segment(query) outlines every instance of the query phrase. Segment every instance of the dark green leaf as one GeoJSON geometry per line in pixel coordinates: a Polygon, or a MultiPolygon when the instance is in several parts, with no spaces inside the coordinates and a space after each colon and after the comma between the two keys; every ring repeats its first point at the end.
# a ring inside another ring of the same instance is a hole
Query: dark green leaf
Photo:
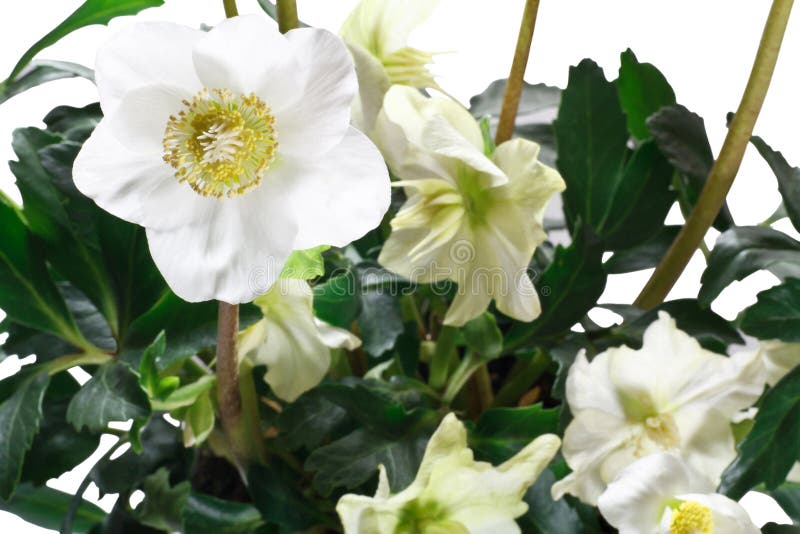
{"type": "Polygon", "coordinates": [[[769,495],[774,498],[796,525],[800,526],[800,484],[795,482],[787,482],[778,488],[769,492],[769,495]]]}
{"type": "Polygon", "coordinates": [[[95,128],[103,116],[99,103],[93,103],[81,108],[69,106],[59,106],[50,111],[43,119],[48,131],[59,134],[67,140],[82,143],[95,128]]]}
{"type": "Polygon", "coordinates": [[[0,332],[8,332],[8,337],[0,349],[0,360],[9,355],[15,354],[22,358],[35,354],[38,363],[45,362],[60,356],[78,352],[77,348],[72,345],[53,335],[15,323],[8,318],[0,322],[0,332]]]}
{"type": "Polygon", "coordinates": [[[488,312],[484,312],[483,314],[465,324],[462,328],[462,335],[463,335],[468,347],[480,355],[483,359],[488,360],[498,357],[501,353],[503,344],[502,333],[498,327],[494,316],[488,312]]]}
{"type": "Polygon", "coordinates": [[[361,308],[361,301],[359,297],[359,286],[354,273],[351,272],[345,275],[334,277],[325,282],[314,287],[314,310],[317,317],[322,320],[338,327],[349,329],[352,323],[359,315],[361,308]]]}
{"type": "Polygon", "coordinates": [[[81,6],[57,26],[28,49],[19,60],[4,84],[8,84],[15,80],[25,66],[33,59],[36,54],[55,43],[68,34],[78,29],[89,25],[100,24],[106,24],[112,19],[119,16],[135,14],[146,8],[162,5],[164,0],[86,0],[81,6]]]}
{"type": "Polygon", "coordinates": [[[540,317],[531,323],[514,323],[505,340],[506,348],[519,346],[535,335],[542,336],[552,335],[568,330],[584,316],[594,305],[604,290],[607,278],[602,265],[602,246],[596,238],[585,229],[576,231],[575,241],[567,248],[559,246],[556,250],[555,257],[536,284],[541,296],[542,310],[540,317]]]}
{"type": "Polygon", "coordinates": [[[707,306],[729,285],[734,281],[740,280],[757,271],[775,267],[800,278],[800,243],[783,233],[768,227],[734,227],[719,236],[708,260],[706,269],[701,278],[702,286],[697,300],[707,306]]]}
{"type": "Polygon", "coordinates": [[[629,49],[621,54],[621,63],[617,85],[621,106],[627,117],[628,130],[636,138],[642,140],[650,138],[650,132],[646,123],[646,119],[663,107],[674,105],[676,101],[674,92],[664,76],[656,67],[649,63],[640,63],[632,51],[629,49]]]}
{"type": "Polygon", "coordinates": [[[557,479],[550,469],[545,469],[524,496],[524,500],[529,506],[527,513],[517,520],[526,534],[595,534],[603,531],[589,524],[585,524],[578,512],[570,503],[567,497],[554,501],[551,495],[551,488],[557,479]]]}
{"type": "Polygon", "coordinates": [[[304,394],[293,403],[289,404],[280,414],[278,420],[278,427],[282,430],[279,439],[281,444],[289,450],[293,450],[303,447],[308,450],[312,450],[323,442],[327,437],[346,424],[348,417],[345,409],[327,399],[319,389],[314,389],[304,394]]]}
{"type": "Polygon", "coordinates": [[[764,140],[757,136],[753,136],[750,141],[757,149],[761,155],[771,168],[777,178],[779,191],[780,191],[786,211],[795,229],[800,230],[800,168],[790,166],[783,155],[779,152],[772,149],[764,140]]]}
{"type": "Polygon", "coordinates": [[[141,386],[148,394],[152,398],[158,398],[160,393],[159,389],[160,379],[157,364],[158,359],[163,357],[166,350],[166,337],[163,330],[156,336],[154,341],[146,348],[142,356],[139,368],[139,382],[141,386]]]}
{"type": "Polygon", "coordinates": [[[600,228],[614,199],[611,193],[618,187],[626,156],[628,136],[625,116],[621,109],[614,84],[606,80],[600,67],[589,59],[570,69],[568,87],[563,91],[558,117],[553,125],[558,149],[557,165],[567,185],[566,190],[563,194],[565,213],[573,225],[578,218],[593,228],[600,228]]]}
{"type": "Polygon", "coordinates": [[[16,209],[4,196],[0,195],[0,225],[3,229],[3,245],[0,249],[0,306],[13,321],[29,327],[55,334],[71,341],[79,338],[75,324],[62,298],[47,271],[45,263],[33,246],[31,237],[16,209]]]}
{"type": "Polygon", "coordinates": [[[760,339],[776,339],[789,342],[800,342],[800,279],[788,279],[782,284],[760,292],[757,297],[757,302],[742,312],[740,320],[740,327],[745,333],[760,339]]]}
{"type": "Polygon", "coordinates": [[[496,464],[505,462],[542,434],[558,432],[559,409],[545,409],[540,403],[522,408],[499,408],[491,409],[483,413],[472,431],[469,438],[470,447],[477,453],[489,461],[496,464]]]}
{"type": "Polygon", "coordinates": [[[763,482],[768,490],[773,490],[783,483],[790,469],[800,458],[800,367],[797,367],[766,393],[759,404],[759,408],[752,430],[737,447],[738,457],[725,469],[719,491],[734,499],[740,499],[748,490],[763,482]]]}
{"type": "Polygon", "coordinates": [[[255,532],[263,523],[260,513],[253,505],[221,500],[204,494],[192,493],[184,510],[183,523],[183,532],[197,534],[249,534],[255,532]]]}
{"type": "Polygon", "coordinates": [[[90,343],[101,350],[112,352],[117,350],[117,343],[110,326],[105,318],[93,303],[89,300],[85,294],[68,282],[58,282],[57,286],[65,301],[72,315],[79,330],[90,343]]]}
{"type": "Polygon", "coordinates": [[[658,234],[663,228],[664,219],[676,198],[675,192],[670,189],[673,170],[651,140],[641,145],[633,154],[623,171],[617,186],[609,192],[613,199],[606,215],[599,227],[598,231],[605,241],[605,248],[611,250],[626,249],[646,242],[658,234]]]}
{"type": "Polygon", "coordinates": [[[103,430],[110,422],[144,418],[150,414],[150,406],[147,396],[140,386],[137,378],[124,363],[113,362],[100,367],[72,400],[67,411],[67,420],[79,430],[84,426],[94,430],[103,430]]]}
{"type": "Polygon", "coordinates": [[[360,336],[362,340],[362,346],[366,352],[374,356],[379,356],[393,348],[398,337],[402,334],[404,329],[398,297],[393,293],[382,291],[363,291],[361,297],[361,312],[357,320],[360,336]]]}
{"type": "Polygon", "coordinates": [[[800,526],[793,525],[779,524],[772,522],[770,522],[761,527],[761,534],[800,534],[800,526]]]}
{"type": "Polygon", "coordinates": [[[321,522],[321,515],[302,494],[296,486],[296,477],[292,473],[280,468],[279,464],[274,462],[265,466],[257,465],[250,468],[247,477],[249,490],[255,505],[259,510],[263,519],[268,523],[280,526],[288,532],[297,532],[304,531],[312,526],[321,522]]]}
{"type": "MultiPolygon", "coordinates": [[[[682,174],[683,179],[680,183],[684,191],[684,199],[689,210],[695,205],[702,189],[714,163],[714,158],[702,118],[681,105],[676,105],[659,110],[647,120],[647,125],[660,150],[677,171],[682,174]]],[[[734,224],[728,206],[724,204],[714,223],[714,227],[720,231],[725,231],[734,224]]]]}
{"type": "Polygon", "coordinates": [[[100,435],[86,430],[78,431],[66,420],[67,407],[72,398],[80,389],[79,384],[67,373],[60,373],[52,377],[43,401],[42,408],[43,415],[39,426],[39,430],[25,459],[21,480],[31,482],[36,485],[42,485],[51,478],[55,478],[72,469],[85,460],[96,450],[99,444],[100,435]]]}
{"type": "MultiPolygon", "coordinates": [[[[69,509],[74,496],[45,486],[35,487],[29,484],[21,484],[17,489],[13,497],[7,501],[0,500],[0,509],[13,514],[44,529],[59,530],[64,517],[69,509]]],[[[106,517],[105,512],[95,505],[83,500],[73,515],[72,534],[90,534],[94,526],[106,517]]]]}
{"type": "Polygon", "coordinates": [[[186,451],[182,442],[180,430],[172,426],[160,417],[152,417],[141,432],[142,451],[139,455],[131,449],[113,460],[106,460],[97,464],[91,472],[91,477],[102,493],[118,493],[127,491],[135,487],[148,475],[154,472],[161,467],[183,467],[186,460],[186,451]]]}
{"type": "Polygon", "coordinates": [[[134,516],[143,524],[151,527],[169,532],[175,532],[181,530],[183,512],[188,500],[191,489],[190,481],[184,481],[172,486],[169,480],[169,470],[162,468],[144,479],[142,487],[145,496],[143,500],[134,512],[134,516]]]}
{"type": "Polygon", "coordinates": [[[82,77],[92,81],[94,77],[93,70],[78,64],[69,62],[40,60],[32,62],[11,82],[0,84],[0,104],[20,93],[47,82],[59,79],[75,77],[82,77]]]}
{"type": "Polygon", "coordinates": [[[662,226],[660,230],[646,241],[634,247],[617,251],[603,264],[607,274],[621,274],[656,267],[660,262],[680,231],[681,226],[662,226]]]}
{"type": "MultiPolygon", "coordinates": [[[[550,166],[554,166],[556,157],[555,150],[555,142],[552,124],[557,114],[561,98],[561,89],[541,84],[532,85],[523,82],[518,110],[515,122],[514,131],[515,136],[531,140],[540,145],[539,160],[550,166]]],[[[507,80],[495,80],[481,94],[474,96],[470,99],[470,111],[474,117],[478,119],[489,115],[492,130],[496,129],[507,80]]]]}
{"type": "Polygon", "coordinates": [[[40,373],[24,381],[9,398],[0,405],[0,427],[2,431],[2,440],[0,440],[0,499],[9,499],[12,495],[21,475],[25,455],[32,445],[42,417],[42,402],[50,380],[49,376],[45,373],[40,373]]]}

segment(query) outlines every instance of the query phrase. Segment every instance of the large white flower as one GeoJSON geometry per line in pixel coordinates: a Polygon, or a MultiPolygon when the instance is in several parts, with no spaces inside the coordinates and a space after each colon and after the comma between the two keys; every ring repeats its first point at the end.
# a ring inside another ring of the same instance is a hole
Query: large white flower
{"type": "Polygon", "coordinates": [[[389,177],[380,154],[365,136],[349,126],[350,105],[358,89],[352,61],[341,39],[321,29],[297,29],[282,36],[272,24],[257,15],[227,19],[208,32],[167,23],[134,24],[109,40],[98,53],[95,71],[104,117],[79,154],[74,165],[75,186],[112,214],[145,227],[152,256],[171,288],[189,302],[216,299],[232,303],[248,302],[271,287],[290,252],[323,244],[343,246],[377,225],[389,205],[389,177]]]}
{"type": "Polygon", "coordinates": [[[369,134],[381,108],[384,95],[392,84],[405,85],[416,88],[439,88],[427,67],[433,60],[433,54],[407,46],[409,34],[430,15],[439,4],[439,0],[361,0],[343,24],[340,33],[347,43],[354,59],[360,87],[359,97],[355,102],[353,113],[354,124],[369,134]]]}
{"type": "Polygon", "coordinates": [[[239,356],[250,358],[254,364],[267,365],[267,371],[264,378],[276,395],[285,401],[292,402],[303,393],[319,384],[329,369],[331,361],[331,349],[342,348],[352,350],[360,346],[360,340],[348,331],[335,327],[316,318],[313,313],[313,294],[308,283],[302,280],[281,278],[268,292],[253,301],[262,311],[264,318],[250,326],[241,333],[239,343],[239,356]]]}
{"type": "Polygon", "coordinates": [[[400,493],[391,494],[384,467],[380,467],[379,487],[374,497],[348,494],[342,497],[336,507],[347,534],[516,534],[521,531],[514,519],[526,513],[528,506],[522,499],[526,491],[556,454],[561,440],[554,434],[546,434],[538,437],[511,459],[496,468],[485,462],[475,462],[472,451],[467,447],[467,434],[464,426],[453,413],[447,415],[429,441],[420,467],[414,482],[400,493]]]}
{"type": "Polygon", "coordinates": [[[394,85],[387,94],[377,123],[374,137],[394,174],[402,180],[395,185],[404,187],[408,200],[391,223],[393,230],[380,255],[379,262],[389,269],[418,282],[428,283],[448,279],[458,283],[458,293],[445,319],[446,324],[461,325],[481,314],[493,298],[503,314],[524,321],[531,321],[540,314],[539,298],[526,271],[535,249],[546,237],[543,227],[544,210],[551,197],[566,187],[558,172],[537,161],[539,146],[529,140],[516,139],[503,143],[491,154],[486,154],[480,128],[472,116],[459,104],[447,98],[427,98],[411,88],[394,85]]]}
{"type": "Polygon", "coordinates": [[[608,483],[626,466],[638,459],[657,452],[668,451],[677,454],[712,481],[717,482],[723,470],[736,456],[731,420],[736,413],[752,405],[762,392],[765,378],[763,367],[756,353],[738,353],[729,358],[703,349],[696,340],[677,328],[674,320],[666,312],[659,312],[659,318],[645,330],[642,348],[638,351],[625,346],[608,349],[589,362],[582,351],[568,373],[566,397],[574,418],[567,427],[564,438],[563,455],[573,472],[553,486],[553,496],[558,499],[565,493],[570,493],[593,505],[608,483]]]}
{"type": "Polygon", "coordinates": [[[741,505],[725,496],[714,492],[714,485],[676,456],[665,453],[657,453],[637,461],[623,470],[598,499],[598,506],[604,518],[622,534],[759,534],[759,530],[741,505]]]}

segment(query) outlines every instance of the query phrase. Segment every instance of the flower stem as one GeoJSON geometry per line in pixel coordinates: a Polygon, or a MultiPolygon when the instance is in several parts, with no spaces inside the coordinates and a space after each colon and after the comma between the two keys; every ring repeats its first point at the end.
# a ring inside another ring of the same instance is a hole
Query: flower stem
{"type": "Polygon", "coordinates": [[[239,367],[237,345],[239,318],[239,306],[235,304],[229,304],[219,301],[216,361],[217,388],[219,411],[221,423],[234,457],[241,463],[246,461],[247,444],[243,440],[246,433],[243,427],[242,410],[242,405],[239,387],[239,367]]]}
{"type": "Polygon", "coordinates": [[[225,12],[226,17],[229,18],[238,16],[238,11],[236,3],[236,0],[223,0],[223,4],[225,12]]]}
{"type": "Polygon", "coordinates": [[[299,25],[296,2],[295,0],[277,0],[276,4],[277,8],[277,15],[280,33],[285,33],[298,27],[299,25]]]}
{"type": "Polygon", "coordinates": [[[530,389],[547,369],[551,362],[547,355],[542,350],[537,350],[533,357],[529,361],[519,360],[510,373],[508,381],[501,387],[494,400],[493,406],[497,407],[514,405],[524,393],[530,389]]]}
{"type": "Polygon", "coordinates": [[[478,354],[472,353],[468,353],[464,358],[454,372],[449,381],[446,390],[442,397],[442,403],[448,407],[470,378],[485,362],[478,354]]]}
{"type": "Polygon", "coordinates": [[[454,350],[458,329],[451,326],[443,326],[436,341],[436,345],[432,361],[430,367],[429,379],[428,383],[433,389],[437,390],[441,388],[446,384],[454,350]]]}
{"type": "Polygon", "coordinates": [[[714,164],[696,205],[679,234],[635,302],[637,306],[647,309],[653,308],[663,301],[683,271],[716,217],[730,189],[738,170],[771,81],[792,6],[794,0],[774,0],[766,23],[750,76],[738,109],[731,124],[719,155],[714,164]]]}
{"type": "Polygon", "coordinates": [[[498,145],[509,140],[512,136],[522,90],[523,80],[527,65],[539,6],[539,0],[526,0],[525,8],[524,10],[515,52],[503,99],[499,120],[495,136],[495,144],[498,145]]]}

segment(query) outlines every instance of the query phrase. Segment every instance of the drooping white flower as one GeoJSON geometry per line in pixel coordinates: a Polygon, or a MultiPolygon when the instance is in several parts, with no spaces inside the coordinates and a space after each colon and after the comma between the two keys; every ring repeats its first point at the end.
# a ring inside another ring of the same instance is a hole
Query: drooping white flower
{"type": "Polygon", "coordinates": [[[369,134],[382,105],[383,99],[390,86],[396,84],[417,88],[439,88],[427,66],[432,63],[434,54],[407,46],[408,38],[412,30],[426,20],[439,4],[439,0],[361,0],[342,26],[340,34],[346,41],[354,59],[360,87],[359,97],[355,102],[353,112],[354,124],[369,134]]]}
{"type": "Polygon", "coordinates": [[[268,366],[264,378],[276,396],[288,402],[293,402],[303,393],[319,384],[329,369],[331,361],[331,349],[342,348],[352,350],[360,346],[360,340],[348,331],[335,327],[316,318],[313,313],[313,294],[308,283],[302,280],[282,278],[266,293],[253,301],[262,310],[264,317],[240,333],[239,352],[241,358],[250,358],[254,364],[268,366]]]}
{"type": "Polygon", "coordinates": [[[323,245],[343,246],[377,225],[389,205],[389,177],[379,152],[365,136],[350,126],[350,105],[358,89],[351,58],[341,39],[321,29],[297,29],[281,35],[274,26],[259,16],[244,16],[226,20],[207,32],[167,23],[143,23],[130,26],[109,40],[97,53],[96,76],[104,118],[78,154],[73,171],[76,187],[112,214],[145,227],[152,256],[173,291],[188,301],[216,299],[232,303],[248,302],[271,287],[291,251],[323,245]]]}
{"type": "Polygon", "coordinates": [[[677,328],[674,320],[666,312],[659,312],[659,318],[645,330],[642,348],[638,351],[625,346],[608,349],[589,362],[584,352],[579,354],[568,374],[566,396],[574,418],[566,428],[562,453],[573,472],[553,486],[554,499],[568,492],[593,505],[608,483],[625,467],[638,459],[657,452],[668,451],[677,454],[713,482],[718,482],[722,472],[736,455],[731,420],[739,411],[752,405],[762,393],[765,378],[763,366],[755,353],[738,353],[729,358],[703,349],[696,340],[677,328]]]}
{"type": "Polygon", "coordinates": [[[374,497],[347,494],[340,499],[337,510],[344,526],[345,534],[518,534],[520,530],[514,519],[526,513],[528,506],[522,499],[526,491],[556,454],[561,440],[555,435],[547,434],[537,438],[512,458],[498,467],[474,460],[472,451],[467,447],[466,429],[454,414],[448,414],[430,440],[415,480],[409,487],[396,494],[391,493],[384,466],[380,467],[379,487],[374,497]]]}
{"type": "Polygon", "coordinates": [[[526,271],[535,249],[546,237],[543,227],[544,210],[551,197],[566,187],[558,172],[537,161],[539,146],[531,141],[514,139],[498,146],[493,154],[486,154],[480,128],[472,116],[459,104],[447,98],[425,98],[417,90],[395,85],[387,94],[373,135],[393,172],[401,181],[394,184],[404,187],[408,200],[391,223],[393,230],[380,255],[379,262],[388,269],[421,283],[451,280],[458,284],[458,293],[445,319],[446,324],[461,325],[481,314],[494,299],[500,312],[522,321],[531,321],[540,314],[539,298],[526,271]]]}
{"type": "Polygon", "coordinates": [[[789,343],[776,340],[769,340],[760,342],[760,349],[767,374],[767,384],[774,385],[782,379],[787,374],[800,364],[800,343],[789,343]]]}
{"type": "Polygon", "coordinates": [[[759,530],[741,505],[725,496],[714,492],[714,485],[676,456],[665,453],[656,453],[639,460],[622,470],[619,475],[608,487],[598,500],[598,506],[603,517],[622,534],[759,534],[759,530]]]}

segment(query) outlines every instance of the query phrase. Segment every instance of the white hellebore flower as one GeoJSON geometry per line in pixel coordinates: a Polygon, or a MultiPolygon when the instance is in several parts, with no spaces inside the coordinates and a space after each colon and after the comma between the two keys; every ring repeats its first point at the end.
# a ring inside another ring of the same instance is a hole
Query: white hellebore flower
{"type": "Polygon", "coordinates": [[[359,81],[360,92],[353,109],[354,124],[369,134],[382,105],[384,95],[391,85],[397,84],[417,88],[440,88],[426,66],[432,63],[434,54],[407,46],[409,34],[432,14],[440,0],[361,0],[343,24],[340,34],[347,43],[354,60],[359,81]]]}
{"type": "Polygon", "coordinates": [[[496,468],[485,462],[475,462],[472,451],[467,447],[467,434],[464,426],[453,413],[447,415],[429,441],[417,476],[411,485],[399,493],[391,494],[384,466],[380,467],[380,479],[376,495],[372,497],[349,494],[342,497],[336,506],[346,534],[516,534],[521,531],[514,519],[526,513],[528,506],[521,498],[556,454],[561,440],[554,434],[546,434],[538,437],[511,459],[496,468]]]}
{"type": "Polygon", "coordinates": [[[767,374],[767,383],[772,386],[778,382],[787,374],[800,364],[800,343],[789,343],[776,340],[769,340],[760,342],[760,349],[767,374]]]}
{"type": "Polygon", "coordinates": [[[591,504],[596,504],[598,497],[623,468],[638,459],[657,452],[666,451],[676,453],[713,482],[718,482],[722,472],[736,455],[731,420],[740,410],[750,407],[760,396],[764,383],[763,367],[756,353],[738,353],[729,358],[703,349],[696,340],[677,328],[674,320],[666,312],[659,312],[659,318],[645,330],[642,349],[635,350],[625,346],[611,348],[588,361],[584,352],[579,353],[569,372],[566,387],[566,397],[574,418],[566,429],[562,454],[573,472],[552,487],[554,499],[570,493],[591,504]]]}
{"type": "Polygon", "coordinates": [[[658,453],[639,460],[624,469],[599,498],[598,506],[603,517],[622,534],[756,534],[760,532],[742,506],[724,495],[714,493],[714,485],[677,457],[666,453],[658,453]]]}
{"type": "Polygon", "coordinates": [[[358,88],[350,54],[339,37],[320,29],[297,29],[283,35],[261,16],[229,18],[208,32],[168,23],[136,23],[110,39],[97,53],[96,78],[104,118],[78,154],[73,170],[75,185],[104,209],[121,218],[145,226],[152,257],[173,291],[187,301],[219,300],[234,303],[248,302],[271,287],[291,251],[325,245],[343,246],[377,225],[388,207],[390,192],[387,170],[378,151],[366,137],[349,125],[350,105],[358,88]]]}
{"type": "Polygon", "coordinates": [[[342,348],[352,350],[360,346],[360,340],[348,331],[330,325],[313,316],[313,293],[308,283],[303,280],[281,278],[267,293],[257,298],[254,302],[262,311],[264,318],[250,326],[240,334],[239,353],[242,358],[250,358],[255,364],[268,366],[264,378],[277,397],[292,403],[302,394],[319,384],[329,369],[331,361],[331,349],[342,348]]]}
{"type": "Polygon", "coordinates": [[[393,172],[401,181],[394,184],[404,187],[408,200],[391,223],[393,230],[380,255],[379,262],[388,269],[418,282],[429,283],[448,279],[458,283],[458,293],[445,318],[445,324],[461,325],[481,314],[493,298],[500,312],[522,321],[533,321],[540,313],[540,302],[527,271],[534,250],[546,237],[543,227],[544,210],[551,197],[566,187],[558,172],[537,161],[539,146],[528,140],[514,139],[498,146],[492,155],[485,154],[481,129],[470,113],[457,103],[447,98],[427,98],[412,88],[395,86],[387,93],[374,136],[393,172]]]}

